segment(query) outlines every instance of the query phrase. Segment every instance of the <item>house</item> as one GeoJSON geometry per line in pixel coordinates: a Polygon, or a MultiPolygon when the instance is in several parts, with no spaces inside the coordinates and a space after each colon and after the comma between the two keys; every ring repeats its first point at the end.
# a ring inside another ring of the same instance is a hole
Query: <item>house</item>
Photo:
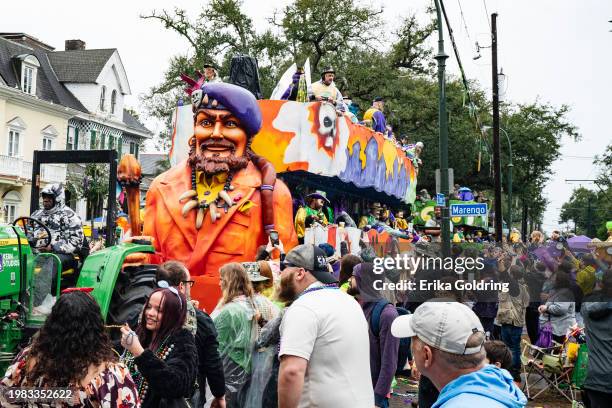
{"type": "MultiPolygon", "coordinates": [[[[83,40],[66,40],[64,51],[57,51],[51,46],[25,33],[0,33],[0,200],[6,221],[11,221],[16,217],[29,214],[29,201],[33,150],[47,150],[116,149],[119,154],[131,153],[139,156],[140,145],[153,134],[124,105],[124,97],[131,94],[127,76],[117,49],[86,49],[83,40]]],[[[83,168],[78,165],[45,165],[41,170],[40,184],[67,182],[67,175],[81,173],[83,168]]],[[[85,217],[85,203],[77,203],[77,213],[85,217]]]]}

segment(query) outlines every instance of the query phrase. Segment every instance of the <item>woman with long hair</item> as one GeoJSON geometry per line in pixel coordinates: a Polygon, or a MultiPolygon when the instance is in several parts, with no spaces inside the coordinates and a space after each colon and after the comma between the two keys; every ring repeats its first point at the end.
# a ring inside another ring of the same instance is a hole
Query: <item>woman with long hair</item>
{"type": "Polygon", "coordinates": [[[250,379],[252,355],[258,332],[258,322],[260,315],[256,308],[254,299],[255,295],[252,284],[246,271],[240,263],[229,263],[220,268],[220,284],[222,292],[222,296],[217,306],[211,315],[218,333],[219,351],[222,358],[226,383],[226,398],[228,407],[240,407],[245,405],[241,403],[245,397],[243,390],[244,385],[250,379]]]}
{"type": "Polygon", "coordinates": [[[192,395],[197,371],[197,351],[193,334],[183,327],[186,317],[187,308],[186,299],[175,287],[157,289],[152,292],[143,309],[139,325],[135,332],[126,325],[121,330],[122,334],[121,343],[125,350],[121,359],[128,367],[137,387],[143,407],[178,406],[187,406],[185,399],[192,395]]]}
{"type": "Polygon", "coordinates": [[[103,407],[122,408],[140,407],[136,387],[128,370],[124,365],[117,362],[117,357],[112,348],[110,339],[105,330],[99,306],[89,294],[82,291],[73,291],[61,295],[53,307],[43,326],[34,338],[31,346],[23,350],[9,368],[0,383],[0,407],[14,407],[6,398],[11,388],[19,389],[25,387],[46,388],[50,387],[67,389],[62,401],[49,401],[49,405],[40,404],[36,406],[103,407]]]}

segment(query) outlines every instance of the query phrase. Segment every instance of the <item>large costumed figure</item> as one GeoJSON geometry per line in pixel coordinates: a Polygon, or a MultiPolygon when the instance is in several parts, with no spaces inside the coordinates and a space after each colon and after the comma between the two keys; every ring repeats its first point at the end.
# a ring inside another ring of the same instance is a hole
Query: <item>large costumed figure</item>
{"type": "Polygon", "coordinates": [[[262,120],[261,111],[254,96],[246,89],[226,83],[205,83],[184,78],[191,86],[186,90],[191,96],[194,118],[194,133],[189,142],[190,155],[177,165],[160,175],[153,181],[147,194],[144,234],[153,237],[158,262],[166,260],[179,260],[187,265],[195,282],[191,292],[193,297],[200,301],[200,306],[210,313],[214,308],[221,294],[219,283],[219,268],[229,262],[254,261],[258,246],[267,244],[269,231],[277,230],[286,250],[296,245],[297,240],[293,225],[291,195],[285,184],[276,178],[276,173],[271,163],[253,153],[250,147],[251,141],[260,129],[262,120]]]}

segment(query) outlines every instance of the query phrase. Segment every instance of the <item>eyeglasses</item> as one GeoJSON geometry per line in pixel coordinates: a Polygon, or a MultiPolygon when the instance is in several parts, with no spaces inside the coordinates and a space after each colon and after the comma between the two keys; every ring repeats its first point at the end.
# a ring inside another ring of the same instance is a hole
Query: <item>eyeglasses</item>
{"type": "Polygon", "coordinates": [[[171,292],[175,294],[178,298],[181,309],[182,309],[182,300],[177,289],[174,287],[170,286],[168,282],[164,280],[160,280],[157,284],[159,288],[167,289],[171,292]]]}
{"type": "Polygon", "coordinates": [[[194,280],[185,280],[187,281],[183,281],[181,282],[187,286],[189,286],[189,288],[194,287],[192,286],[196,283],[195,282],[194,280]]]}

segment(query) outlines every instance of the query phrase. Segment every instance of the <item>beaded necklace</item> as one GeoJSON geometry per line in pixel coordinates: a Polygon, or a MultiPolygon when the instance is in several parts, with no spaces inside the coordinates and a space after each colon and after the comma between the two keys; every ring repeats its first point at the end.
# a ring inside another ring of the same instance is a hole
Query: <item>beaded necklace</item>
{"type": "MultiPolygon", "coordinates": [[[[139,372],[134,360],[135,358],[132,353],[126,350],[123,360],[128,368],[137,389],[141,401],[144,401],[146,395],[148,390],[148,383],[144,376],[139,372]]],[[[162,342],[154,354],[162,360],[165,360],[174,348],[174,344],[166,345],[167,341],[171,336],[167,336],[162,342]]]]}
{"type": "Polygon", "coordinates": [[[308,293],[314,292],[319,290],[328,289],[339,289],[339,288],[336,283],[333,283],[329,284],[323,284],[322,286],[318,286],[304,290],[298,297],[298,298],[308,293]]]}
{"type": "MultiPolygon", "coordinates": [[[[196,229],[200,229],[203,224],[205,214],[208,210],[212,223],[214,223],[223,215],[218,211],[223,208],[226,214],[230,207],[236,204],[239,199],[238,195],[232,199],[228,192],[234,190],[234,186],[231,184],[234,174],[233,172],[229,172],[223,188],[213,200],[208,201],[205,199],[198,201],[196,170],[193,165],[191,168],[191,190],[188,190],[179,196],[179,201],[188,200],[181,211],[184,218],[193,209],[197,210],[196,221],[196,229]]],[[[208,190],[205,194],[210,194],[208,190]]]]}

